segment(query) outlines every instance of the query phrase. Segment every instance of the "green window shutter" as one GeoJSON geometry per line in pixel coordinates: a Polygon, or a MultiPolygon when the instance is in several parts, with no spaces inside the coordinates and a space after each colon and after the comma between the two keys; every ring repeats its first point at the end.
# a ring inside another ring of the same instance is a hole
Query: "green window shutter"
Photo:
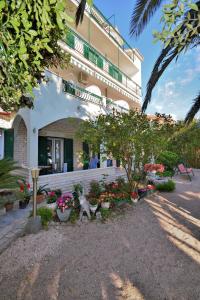
{"type": "Polygon", "coordinates": [[[67,37],[67,45],[72,48],[74,49],[75,47],[75,38],[73,33],[69,31],[68,30],[67,37]]]}
{"type": "Polygon", "coordinates": [[[88,59],[89,59],[89,48],[85,43],[84,46],[84,50],[83,48],[84,52],[84,57],[88,59]]]}
{"type": "Polygon", "coordinates": [[[12,129],[8,129],[10,130],[5,130],[4,133],[4,157],[7,158],[13,159],[14,155],[14,130],[12,129]]]}
{"type": "Polygon", "coordinates": [[[64,139],[64,163],[67,163],[67,168],[68,172],[73,171],[73,139],[64,139]]]}
{"type": "Polygon", "coordinates": [[[103,69],[103,61],[102,57],[99,56],[97,60],[97,66],[102,69],[103,69]]]}
{"type": "Polygon", "coordinates": [[[84,162],[83,169],[85,170],[89,168],[89,145],[85,142],[83,142],[83,148],[84,158],[84,162]]]}
{"type": "Polygon", "coordinates": [[[89,60],[96,65],[97,65],[97,61],[98,57],[96,53],[94,53],[96,52],[91,49],[89,49],[89,60]]]}
{"type": "Polygon", "coordinates": [[[64,82],[64,90],[65,92],[70,94],[75,95],[75,89],[72,84],[71,84],[68,82],[64,82]]]}
{"type": "Polygon", "coordinates": [[[122,73],[120,72],[118,72],[118,81],[122,82],[122,73]]]}
{"type": "Polygon", "coordinates": [[[46,166],[47,164],[47,137],[45,137],[39,136],[38,139],[38,165],[41,166],[46,166]]]}
{"type": "Polygon", "coordinates": [[[112,65],[109,65],[109,73],[113,78],[113,69],[112,65]]]}

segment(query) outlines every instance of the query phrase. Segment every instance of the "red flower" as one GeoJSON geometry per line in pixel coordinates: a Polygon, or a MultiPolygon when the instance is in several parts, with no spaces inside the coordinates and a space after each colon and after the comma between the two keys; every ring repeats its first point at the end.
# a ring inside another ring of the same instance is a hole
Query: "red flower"
{"type": "Polygon", "coordinates": [[[154,185],[147,185],[147,189],[150,190],[155,190],[156,189],[154,185]]]}
{"type": "Polygon", "coordinates": [[[30,188],[30,184],[28,182],[27,187],[28,191],[30,188]]]}
{"type": "Polygon", "coordinates": [[[131,194],[131,198],[135,199],[139,197],[138,196],[137,192],[132,192],[131,194]]]}

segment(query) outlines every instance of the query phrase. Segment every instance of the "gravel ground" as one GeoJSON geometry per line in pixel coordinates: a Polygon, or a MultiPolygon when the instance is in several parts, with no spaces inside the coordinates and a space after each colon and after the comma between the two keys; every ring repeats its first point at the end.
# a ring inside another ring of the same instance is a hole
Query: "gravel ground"
{"type": "Polygon", "coordinates": [[[22,299],[41,300],[64,300],[123,299],[134,300],[138,299],[155,300],[159,299],[172,300],[193,300],[200,299],[200,171],[196,171],[196,175],[191,184],[186,178],[177,177],[177,187],[176,192],[156,195],[140,203],[135,207],[128,210],[122,215],[105,223],[93,222],[89,224],[53,226],[47,231],[42,231],[38,234],[26,236],[15,241],[0,257],[0,300],[22,299]]]}

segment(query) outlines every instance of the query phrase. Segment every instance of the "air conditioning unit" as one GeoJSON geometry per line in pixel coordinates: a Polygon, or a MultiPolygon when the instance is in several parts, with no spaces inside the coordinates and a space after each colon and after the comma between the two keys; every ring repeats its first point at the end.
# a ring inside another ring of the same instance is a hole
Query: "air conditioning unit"
{"type": "Polygon", "coordinates": [[[88,82],[88,75],[85,73],[81,71],[79,74],[78,79],[79,82],[83,84],[87,84],[88,82]]]}

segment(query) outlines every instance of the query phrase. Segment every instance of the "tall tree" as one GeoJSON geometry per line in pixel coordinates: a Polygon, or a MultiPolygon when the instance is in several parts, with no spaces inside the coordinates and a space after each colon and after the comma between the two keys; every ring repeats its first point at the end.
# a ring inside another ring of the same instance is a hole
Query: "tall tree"
{"type": "Polygon", "coordinates": [[[70,20],[65,11],[66,5],[66,0],[1,0],[0,3],[0,88],[0,107],[7,111],[15,110],[27,104],[30,108],[33,104],[33,90],[44,77],[43,73],[45,69],[58,64],[62,66],[68,63],[70,56],[63,53],[57,42],[66,34],[66,20],[70,20]]]}

